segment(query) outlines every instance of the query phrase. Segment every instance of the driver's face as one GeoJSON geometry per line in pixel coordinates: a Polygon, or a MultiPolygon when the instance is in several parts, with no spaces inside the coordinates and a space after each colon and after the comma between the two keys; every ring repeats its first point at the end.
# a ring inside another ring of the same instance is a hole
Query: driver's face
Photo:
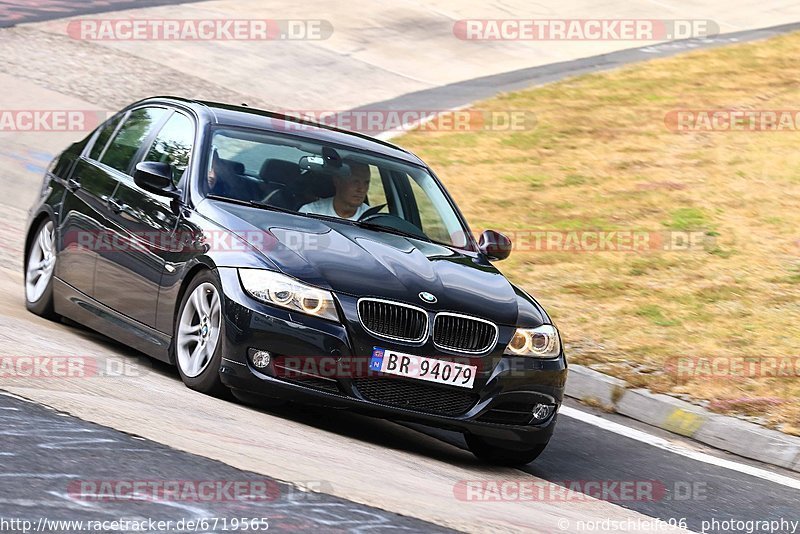
{"type": "Polygon", "coordinates": [[[353,208],[358,208],[364,203],[370,184],[370,170],[368,165],[352,165],[351,170],[352,174],[348,177],[338,177],[333,181],[336,189],[336,198],[342,203],[353,208]]]}

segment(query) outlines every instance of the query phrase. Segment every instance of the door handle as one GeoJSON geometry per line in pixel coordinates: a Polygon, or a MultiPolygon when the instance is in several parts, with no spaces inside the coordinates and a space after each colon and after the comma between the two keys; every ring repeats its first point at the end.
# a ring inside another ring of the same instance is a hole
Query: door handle
{"type": "Polygon", "coordinates": [[[133,208],[129,205],[124,203],[120,203],[112,197],[108,202],[109,209],[116,215],[120,215],[120,217],[132,222],[140,222],[140,217],[133,208]]]}
{"type": "Polygon", "coordinates": [[[126,210],[128,207],[127,205],[123,205],[119,203],[114,199],[110,198],[107,202],[110,209],[116,214],[126,210]]]}
{"type": "Polygon", "coordinates": [[[67,188],[71,191],[75,191],[79,189],[80,189],[81,185],[79,181],[77,179],[73,178],[69,178],[67,181],[67,188]]]}

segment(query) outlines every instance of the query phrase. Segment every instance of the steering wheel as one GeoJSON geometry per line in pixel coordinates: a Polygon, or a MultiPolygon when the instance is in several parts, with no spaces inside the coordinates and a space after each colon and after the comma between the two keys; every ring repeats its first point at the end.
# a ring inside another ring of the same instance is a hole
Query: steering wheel
{"type": "Polygon", "coordinates": [[[359,217],[358,221],[361,221],[379,213],[381,209],[388,205],[385,202],[384,204],[376,206],[371,207],[367,210],[359,217]]]}
{"type": "Polygon", "coordinates": [[[375,213],[369,214],[366,212],[359,220],[359,222],[370,223],[388,229],[394,229],[419,239],[430,241],[428,237],[420,228],[401,217],[388,213],[375,213]]]}

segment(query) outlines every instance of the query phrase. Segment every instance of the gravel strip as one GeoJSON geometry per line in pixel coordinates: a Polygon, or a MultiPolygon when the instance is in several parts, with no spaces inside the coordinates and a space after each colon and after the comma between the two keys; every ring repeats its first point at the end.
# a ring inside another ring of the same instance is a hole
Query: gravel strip
{"type": "Polygon", "coordinates": [[[249,95],[244,95],[194,76],[190,76],[156,63],[107,47],[41,31],[31,27],[20,26],[0,30],[0,71],[13,76],[30,80],[42,87],[81,99],[109,110],[116,110],[142,98],[158,95],[182,96],[188,98],[234,103],[247,102],[249,106],[269,109],[275,107],[249,95]]]}

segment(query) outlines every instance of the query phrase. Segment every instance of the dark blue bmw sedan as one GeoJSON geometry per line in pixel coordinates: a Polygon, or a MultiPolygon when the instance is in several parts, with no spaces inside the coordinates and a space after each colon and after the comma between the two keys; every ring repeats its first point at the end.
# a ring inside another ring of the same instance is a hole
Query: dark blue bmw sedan
{"type": "Polygon", "coordinates": [[[187,387],[216,396],[232,395],[244,402],[267,404],[288,401],[356,410],[376,417],[413,422],[463,432],[470,449],[483,461],[508,465],[529,463],[543,451],[553,432],[564,389],[567,367],[558,330],[536,300],[506,279],[491,263],[508,257],[512,243],[500,233],[486,230],[476,241],[452,199],[429,167],[406,150],[365,136],[255,109],[164,97],[137,102],[118,113],[51,162],[30,217],[25,247],[25,292],[28,310],[46,317],[72,319],[158,359],[175,365],[187,387]]]}

